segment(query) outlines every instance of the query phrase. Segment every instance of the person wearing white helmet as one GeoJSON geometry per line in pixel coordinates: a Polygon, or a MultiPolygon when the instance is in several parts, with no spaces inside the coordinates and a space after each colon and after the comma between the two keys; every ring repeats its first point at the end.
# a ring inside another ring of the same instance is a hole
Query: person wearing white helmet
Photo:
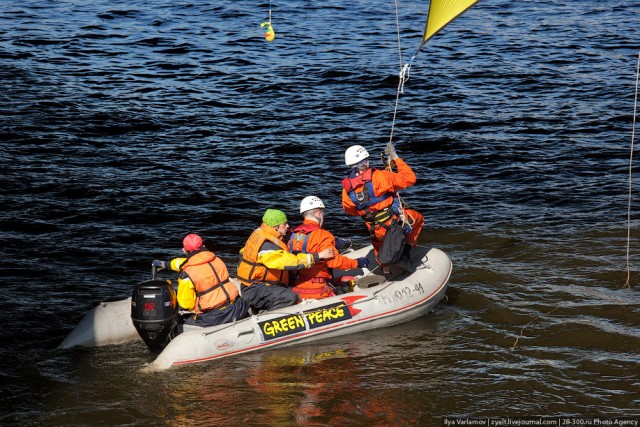
{"type": "Polygon", "coordinates": [[[368,168],[369,157],[369,153],[363,146],[359,145],[353,145],[346,150],[345,155],[345,164],[350,168],[356,167],[363,170],[368,168]]]}
{"type": "Polygon", "coordinates": [[[288,219],[283,211],[276,209],[267,209],[262,218],[262,223],[250,236],[245,245],[240,251],[240,260],[237,270],[237,278],[241,282],[242,296],[250,307],[256,312],[272,310],[293,305],[299,302],[299,296],[289,289],[290,281],[289,273],[298,270],[310,267],[321,260],[333,258],[334,254],[333,249],[329,248],[318,252],[305,254],[291,254],[284,239],[289,229],[288,219]]]}
{"type": "Polygon", "coordinates": [[[342,206],[346,213],[352,216],[359,216],[363,218],[370,234],[375,254],[386,276],[389,277],[389,264],[395,263],[409,272],[414,270],[410,258],[411,248],[415,246],[420,232],[424,224],[424,217],[415,210],[404,208],[396,192],[416,184],[416,176],[412,170],[397,154],[393,143],[389,142],[385,149],[385,153],[396,166],[398,171],[386,170],[379,170],[369,166],[369,152],[363,147],[359,145],[354,145],[345,150],[345,163],[349,168],[348,175],[342,180],[342,206]],[[404,236],[404,246],[400,242],[398,253],[390,257],[386,250],[379,254],[388,229],[393,228],[394,232],[389,236],[397,236],[396,230],[399,226],[403,228],[404,236]],[[402,225],[402,213],[407,221],[402,225]]]}
{"type": "Polygon", "coordinates": [[[333,258],[317,262],[308,269],[299,270],[293,289],[302,299],[312,298],[317,299],[329,297],[335,295],[330,284],[332,277],[332,269],[346,270],[367,267],[370,260],[366,257],[354,259],[340,255],[336,247],[336,240],[330,232],[322,228],[324,220],[325,206],[321,199],[316,196],[307,196],[301,201],[300,212],[303,217],[303,224],[293,229],[288,244],[290,252],[295,254],[302,253],[317,253],[328,248],[332,248],[335,254],[333,258]]]}

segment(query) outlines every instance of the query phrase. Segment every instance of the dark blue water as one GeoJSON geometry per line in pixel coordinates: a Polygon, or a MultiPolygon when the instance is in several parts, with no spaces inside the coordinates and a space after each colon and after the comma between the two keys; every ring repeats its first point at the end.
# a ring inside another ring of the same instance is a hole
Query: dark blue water
{"type": "MultiPolygon", "coordinates": [[[[640,298],[638,294],[638,180],[633,174],[630,254],[631,290],[622,289],[626,279],[628,177],[637,58],[640,45],[640,4],[630,1],[482,1],[428,43],[417,56],[399,103],[393,139],[400,154],[418,174],[418,184],[402,194],[426,218],[424,243],[445,250],[455,263],[447,301],[424,319],[331,342],[254,354],[152,375],[139,371],[152,357],[141,344],[64,351],[55,349],[86,311],[101,301],[127,298],[134,284],[149,277],[149,260],[176,255],[186,232],[200,232],[234,271],[236,255],[268,206],[284,209],[294,220],[301,197],[318,194],[328,208],[326,226],[337,235],[368,242],[361,222],[344,214],[339,206],[344,150],[352,144],[364,144],[377,159],[390,137],[400,64],[394,2],[348,1],[282,1],[273,4],[274,43],[265,42],[259,24],[268,19],[268,2],[10,1],[0,3],[0,204],[3,327],[1,355],[0,424],[12,425],[440,425],[442,416],[489,416],[562,415],[640,417],[640,298]]],[[[419,44],[429,5],[412,0],[399,3],[402,62],[408,61],[419,44]]]]}

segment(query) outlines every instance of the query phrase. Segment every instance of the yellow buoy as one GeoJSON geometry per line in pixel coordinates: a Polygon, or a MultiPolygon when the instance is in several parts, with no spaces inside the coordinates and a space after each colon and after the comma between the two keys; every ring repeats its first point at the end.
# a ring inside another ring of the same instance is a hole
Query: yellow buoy
{"type": "Polygon", "coordinates": [[[270,22],[263,22],[261,25],[262,28],[266,28],[265,37],[265,39],[269,42],[273,41],[275,38],[275,33],[270,22]]]}

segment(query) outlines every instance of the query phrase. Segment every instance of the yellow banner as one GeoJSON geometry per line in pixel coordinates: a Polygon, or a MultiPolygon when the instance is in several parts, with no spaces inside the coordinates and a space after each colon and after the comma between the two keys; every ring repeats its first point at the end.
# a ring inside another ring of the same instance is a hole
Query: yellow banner
{"type": "Polygon", "coordinates": [[[479,0],[431,0],[429,10],[427,21],[423,38],[420,47],[422,47],[431,37],[478,1],[479,0]]]}

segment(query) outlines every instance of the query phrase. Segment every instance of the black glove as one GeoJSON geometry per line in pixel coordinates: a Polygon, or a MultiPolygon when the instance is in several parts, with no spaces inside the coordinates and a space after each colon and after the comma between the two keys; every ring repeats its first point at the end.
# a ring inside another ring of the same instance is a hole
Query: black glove
{"type": "Polygon", "coordinates": [[[152,262],[152,266],[161,269],[165,269],[166,267],[166,262],[164,261],[159,260],[155,260],[152,262]]]}
{"type": "Polygon", "coordinates": [[[336,242],[335,246],[337,250],[346,249],[352,246],[352,241],[349,239],[336,238],[336,242]]]}
{"type": "Polygon", "coordinates": [[[370,262],[368,257],[360,257],[362,258],[357,258],[357,267],[359,268],[368,267],[370,262]]]}

